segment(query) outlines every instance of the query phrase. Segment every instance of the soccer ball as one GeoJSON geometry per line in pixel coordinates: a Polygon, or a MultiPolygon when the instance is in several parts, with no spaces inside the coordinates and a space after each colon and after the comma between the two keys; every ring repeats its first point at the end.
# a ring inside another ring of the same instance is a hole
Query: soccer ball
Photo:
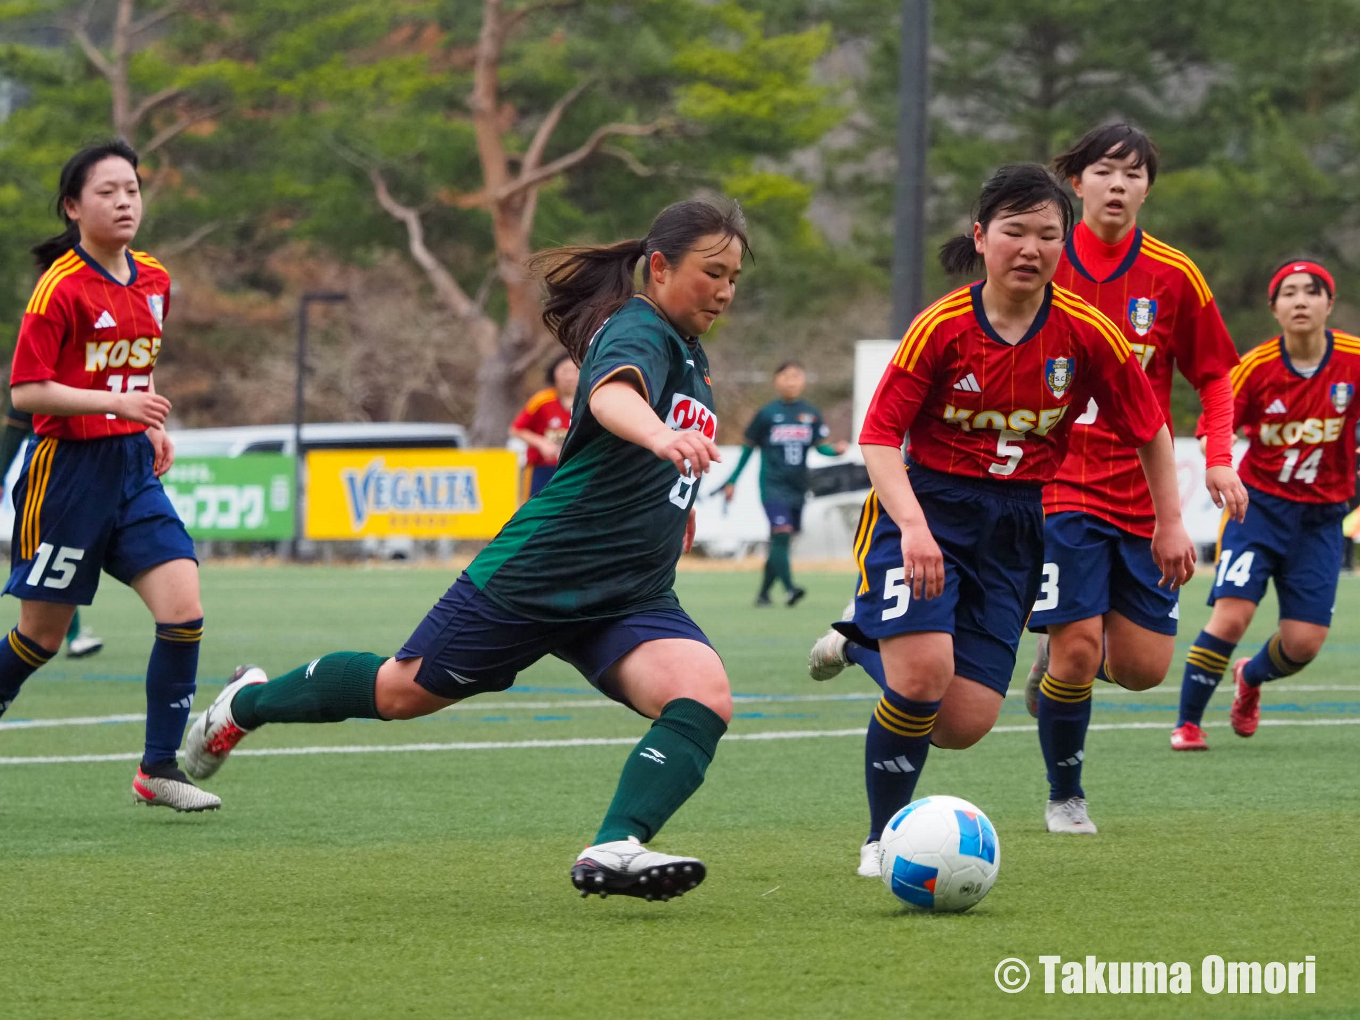
{"type": "Polygon", "coordinates": [[[963,912],[982,900],[995,882],[1000,862],[1000,848],[994,826],[981,810],[966,800],[948,796],[930,796],[913,801],[894,815],[881,835],[882,877],[889,890],[904,903],[920,909],[941,912],[963,912]]]}

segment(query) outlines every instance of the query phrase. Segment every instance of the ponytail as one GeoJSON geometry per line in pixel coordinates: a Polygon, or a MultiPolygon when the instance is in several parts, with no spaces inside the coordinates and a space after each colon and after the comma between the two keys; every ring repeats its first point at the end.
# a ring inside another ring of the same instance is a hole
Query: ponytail
{"type": "Polygon", "coordinates": [[[659,212],[645,237],[603,246],[574,246],[547,250],[529,259],[529,269],[542,275],[548,291],[542,314],[543,323],[557,337],[577,365],[582,364],[591,340],[603,323],[636,294],[634,274],[641,259],[643,285],[650,281],[650,256],[659,251],[669,265],[678,265],[703,237],[720,236],[724,243],[735,237],[741,242],[743,256],[750,253],[744,216],[736,204],[726,200],[715,202],[694,200],[675,203],[659,212]]]}
{"type": "Polygon", "coordinates": [[[939,250],[939,261],[946,273],[953,275],[973,274],[983,264],[982,255],[977,252],[973,235],[960,234],[943,243],[939,250]]]}
{"type": "Polygon", "coordinates": [[[78,223],[71,220],[66,210],[66,200],[79,201],[91,169],[105,158],[121,158],[137,170],[139,163],[138,154],[122,139],[114,139],[87,147],[71,157],[62,168],[56,200],[56,211],[66,227],[62,232],[35,245],[30,249],[39,272],[45,272],[56,261],[80,243],[81,235],[78,223]]]}

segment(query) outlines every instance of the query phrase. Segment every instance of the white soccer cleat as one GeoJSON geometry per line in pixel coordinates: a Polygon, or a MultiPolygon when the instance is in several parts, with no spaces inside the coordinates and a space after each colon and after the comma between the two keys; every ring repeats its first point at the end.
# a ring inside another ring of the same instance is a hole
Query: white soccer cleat
{"type": "Polygon", "coordinates": [[[221,803],[220,798],[196,787],[175,764],[171,762],[151,768],[149,774],[145,766],[139,766],[132,788],[134,803],[149,806],[167,806],[178,812],[197,812],[220,809],[221,803]]]}
{"type": "Polygon", "coordinates": [[[649,850],[634,836],[624,840],[608,842],[585,848],[579,855],[571,870],[571,881],[584,898],[594,892],[604,898],[610,894],[630,895],[648,900],[669,900],[694,888],[706,878],[706,868],[700,860],[688,857],[672,856],[649,850]]]}
{"type": "MultiPolygon", "coordinates": [[[[845,654],[847,638],[831,627],[812,647],[809,653],[808,666],[809,674],[813,680],[820,681],[829,680],[840,674],[848,664],[845,654]]],[[[842,622],[854,619],[855,600],[851,599],[843,611],[842,622]]]]}
{"type": "Polygon", "coordinates": [[[1038,711],[1041,681],[1050,664],[1049,636],[1045,633],[1038,636],[1036,659],[1028,673],[1024,694],[1025,705],[1030,715],[1037,719],[1038,711]]]}
{"type": "Polygon", "coordinates": [[[76,659],[96,654],[103,648],[104,642],[99,638],[87,632],[82,632],[76,637],[70,640],[67,645],[66,657],[76,659]]]}
{"type": "Polygon", "coordinates": [[[191,728],[185,741],[185,769],[189,775],[197,779],[207,779],[220,768],[231,751],[248,731],[237,725],[230,711],[231,702],[238,692],[246,686],[268,682],[268,678],[259,667],[248,665],[237,668],[227,685],[191,728]]]}
{"type": "Polygon", "coordinates": [[[860,861],[857,871],[857,875],[863,877],[882,878],[882,849],[880,841],[871,841],[862,845],[860,849],[860,861]]]}
{"type": "Polygon", "coordinates": [[[1052,833],[1085,834],[1096,834],[1098,830],[1095,824],[1090,820],[1085,799],[1081,797],[1072,797],[1064,800],[1048,802],[1046,808],[1046,822],[1048,831],[1052,833]]]}

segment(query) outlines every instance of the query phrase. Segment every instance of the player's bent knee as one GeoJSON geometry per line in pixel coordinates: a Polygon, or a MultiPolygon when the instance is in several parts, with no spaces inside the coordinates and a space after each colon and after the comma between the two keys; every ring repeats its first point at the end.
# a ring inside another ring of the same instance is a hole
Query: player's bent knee
{"type": "Polygon", "coordinates": [[[388,720],[402,720],[415,718],[430,714],[451,703],[448,699],[441,698],[417,684],[415,677],[423,660],[417,658],[404,660],[387,659],[380,668],[377,675],[374,696],[377,709],[382,718],[388,720]]]}
{"type": "Polygon", "coordinates": [[[672,685],[668,692],[672,696],[665,698],[666,702],[682,698],[699,702],[716,714],[726,723],[730,723],[733,711],[733,701],[729,684],[725,674],[720,673],[715,676],[696,677],[672,685]]]}

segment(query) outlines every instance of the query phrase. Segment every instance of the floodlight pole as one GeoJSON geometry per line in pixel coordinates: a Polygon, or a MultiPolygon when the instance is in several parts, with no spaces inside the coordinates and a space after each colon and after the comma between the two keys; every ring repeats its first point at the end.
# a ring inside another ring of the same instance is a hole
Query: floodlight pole
{"type": "Polygon", "coordinates": [[[898,171],[894,198],[895,214],[895,237],[891,272],[893,300],[891,327],[893,338],[900,338],[923,306],[923,280],[924,276],[926,159],[928,144],[928,116],[929,84],[928,77],[930,0],[902,0],[901,49],[899,75],[898,171]]]}
{"type": "Polygon", "coordinates": [[[296,353],[295,404],[294,423],[295,490],[294,495],[294,533],[291,544],[291,557],[295,562],[299,557],[299,546],[304,528],[303,504],[304,466],[304,452],[302,442],[302,430],[305,414],[305,380],[309,306],[313,303],[338,303],[348,300],[348,293],[329,291],[310,291],[304,293],[300,298],[296,353]]]}

